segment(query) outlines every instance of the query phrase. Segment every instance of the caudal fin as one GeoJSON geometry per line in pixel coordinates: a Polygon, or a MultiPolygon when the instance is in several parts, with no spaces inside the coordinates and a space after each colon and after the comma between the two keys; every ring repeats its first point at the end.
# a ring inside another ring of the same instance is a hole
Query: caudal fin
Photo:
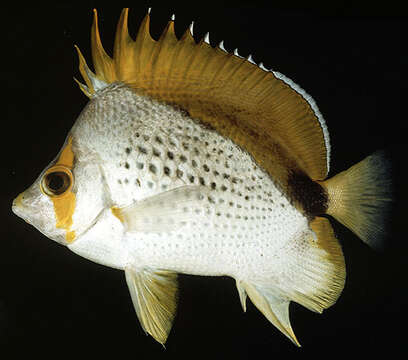
{"type": "Polygon", "coordinates": [[[384,151],[378,151],[350,168],[323,182],[322,185],[327,189],[328,195],[328,206],[327,213],[354,232],[361,239],[370,246],[376,248],[382,248],[385,236],[386,220],[390,211],[392,196],[391,167],[389,161],[386,159],[384,151]]]}

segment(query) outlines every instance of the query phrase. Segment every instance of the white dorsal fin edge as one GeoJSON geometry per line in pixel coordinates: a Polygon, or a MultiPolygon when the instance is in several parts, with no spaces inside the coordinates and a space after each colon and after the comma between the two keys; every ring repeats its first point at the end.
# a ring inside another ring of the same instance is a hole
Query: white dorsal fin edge
{"type": "Polygon", "coordinates": [[[247,61],[248,61],[253,64],[256,65],[257,65],[252,56],[252,54],[251,54],[247,57],[247,61]]]}
{"type": "Polygon", "coordinates": [[[317,105],[313,98],[304,90],[300,86],[294,82],[289,78],[279,72],[270,70],[278,79],[283,81],[304,98],[309,104],[317,118],[321,127],[323,133],[326,150],[327,172],[328,173],[330,169],[330,162],[331,150],[330,139],[328,129],[325,121],[322,114],[319,110],[317,105]]]}
{"type": "MultiPolygon", "coordinates": [[[[326,149],[327,173],[329,173],[330,167],[331,147],[329,134],[327,126],[323,116],[318,108],[317,104],[311,96],[302,88],[288,77],[279,72],[267,69],[262,62],[257,66],[264,71],[273,73],[275,77],[281,80],[291,87],[295,91],[303,97],[308,103],[312,109],[318,120],[322,130],[326,149]]],[[[220,41],[219,48],[224,51],[228,52],[224,47],[224,41],[220,41]]],[[[243,57],[239,55],[237,47],[232,54],[237,57],[242,59],[243,57]]],[[[250,63],[256,64],[253,60],[252,55],[249,55],[247,59],[250,63]]]]}
{"type": "MultiPolygon", "coordinates": [[[[267,72],[272,72],[275,77],[283,81],[306,100],[312,109],[318,120],[323,133],[324,140],[326,149],[326,159],[327,173],[329,173],[330,167],[331,147],[330,143],[330,139],[328,129],[325,121],[316,103],[312,97],[302,88],[288,77],[277,71],[269,70],[265,67],[263,63],[259,63],[258,67],[267,72]]],[[[233,55],[239,58],[244,59],[238,52],[237,48],[233,50],[233,55]]],[[[224,47],[224,41],[221,41],[218,47],[223,51],[228,52],[224,47]]],[[[205,35],[204,40],[207,44],[210,44],[209,39],[209,34],[208,31],[205,35]]],[[[251,54],[247,58],[246,60],[255,65],[256,65],[251,54]]],[[[193,22],[191,22],[190,29],[191,35],[193,35],[193,22]]]]}

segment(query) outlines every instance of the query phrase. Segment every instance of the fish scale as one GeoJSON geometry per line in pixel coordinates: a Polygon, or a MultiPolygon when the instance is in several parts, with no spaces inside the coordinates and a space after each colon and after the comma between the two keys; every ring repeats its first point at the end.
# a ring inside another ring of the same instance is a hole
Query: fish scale
{"type": "Polygon", "coordinates": [[[87,140],[88,147],[102,158],[101,164],[111,193],[112,202],[121,207],[138,200],[184,185],[192,184],[204,186],[208,189],[207,204],[211,214],[199,214],[196,219],[185,227],[171,233],[130,235],[129,243],[130,251],[144,254],[140,262],[149,266],[169,269],[180,272],[209,275],[225,274],[244,278],[257,272],[255,264],[270,256],[292,238],[293,230],[301,226],[307,229],[306,218],[298,212],[278,189],[268,175],[259,168],[250,156],[237,146],[214,131],[205,128],[185,114],[166,105],[145,99],[124,86],[114,85],[105,89],[93,99],[81,115],[72,131],[75,139],[77,133],[87,140]],[[112,130],[102,143],[99,139],[98,130],[105,131],[94,122],[112,122],[112,130]],[[138,109],[143,103],[143,122],[138,122],[138,109]],[[204,235],[197,240],[195,234],[187,238],[185,234],[190,232],[204,235]],[[242,272],[251,268],[253,272],[248,275],[242,272]],[[103,110],[108,109],[119,109],[116,113],[103,110]],[[159,257],[156,248],[164,248],[159,257]],[[169,175],[165,174],[164,167],[169,168],[169,175]],[[241,246],[244,238],[248,246],[241,246]],[[190,249],[181,253],[176,249],[190,249]],[[82,136],[88,132],[90,137],[82,136]],[[235,158],[241,159],[236,163],[235,158]],[[247,243],[257,245],[253,247],[247,243]]]}

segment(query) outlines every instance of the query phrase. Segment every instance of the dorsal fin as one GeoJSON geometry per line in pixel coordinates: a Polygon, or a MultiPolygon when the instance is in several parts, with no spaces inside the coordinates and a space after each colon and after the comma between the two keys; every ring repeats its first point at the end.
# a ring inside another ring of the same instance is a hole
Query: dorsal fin
{"type": "MultiPolygon", "coordinates": [[[[248,151],[258,163],[284,187],[287,187],[287,179],[291,171],[302,172],[314,180],[321,180],[327,177],[329,162],[329,140],[325,123],[314,102],[302,89],[281,74],[268,71],[262,66],[257,66],[252,59],[241,58],[237,53],[229,54],[223,47],[212,48],[207,38],[196,43],[189,28],[178,41],[174,31],[174,17],[170,21],[157,42],[149,34],[150,13],[145,16],[134,42],[129,35],[127,25],[128,9],[124,9],[119,20],[115,41],[113,59],[107,55],[100,40],[97,22],[97,14],[95,9],[92,31],[92,55],[97,79],[105,83],[122,82],[133,88],[136,92],[179,107],[188,112],[190,116],[210,126],[248,151]]],[[[89,77],[91,73],[82,66],[81,70],[88,87],[90,97],[96,91],[90,82],[89,77]]]]}

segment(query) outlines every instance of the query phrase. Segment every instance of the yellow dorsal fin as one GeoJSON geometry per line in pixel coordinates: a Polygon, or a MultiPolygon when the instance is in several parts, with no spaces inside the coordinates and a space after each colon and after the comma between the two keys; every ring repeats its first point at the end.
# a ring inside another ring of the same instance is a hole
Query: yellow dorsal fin
{"type": "MultiPolygon", "coordinates": [[[[136,92],[184,109],[193,117],[214,128],[222,135],[231,139],[250,153],[258,163],[284,187],[287,186],[287,179],[292,171],[304,173],[314,180],[323,180],[328,173],[329,155],[329,141],[325,124],[313,100],[299,87],[281,74],[268,71],[262,66],[257,66],[252,59],[245,59],[235,54],[227,53],[222,47],[214,48],[205,39],[197,43],[188,29],[179,41],[174,32],[174,23],[173,18],[168,24],[158,41],[152,39],[149,32],[150,14],[146,15],[140,27],[135,42],[129,36],[127,23],[128,17],[128,9],[124,9],[119,20],[115,42],[113,59],[107,55],[100,40],[96,10],[92,30],[92,54],[97,79],[107,83],[122,82],[133,88],[136,92]]],[[[90,83],[89,74],[82,70],[91,95],[96,91],[90,83]]]]}
{"type": "Polygon", "coordinates": [[[107,55],[102,45],[99,32],[98,23],[97,12],[98,11],[94,10],[94,19],[91,31],[91,44],[93,63],[96,74],[97,77],[104,81],[108,83],[114,82],[118,80],[116,76],[114,63],[112,59],[107,55]]]}

